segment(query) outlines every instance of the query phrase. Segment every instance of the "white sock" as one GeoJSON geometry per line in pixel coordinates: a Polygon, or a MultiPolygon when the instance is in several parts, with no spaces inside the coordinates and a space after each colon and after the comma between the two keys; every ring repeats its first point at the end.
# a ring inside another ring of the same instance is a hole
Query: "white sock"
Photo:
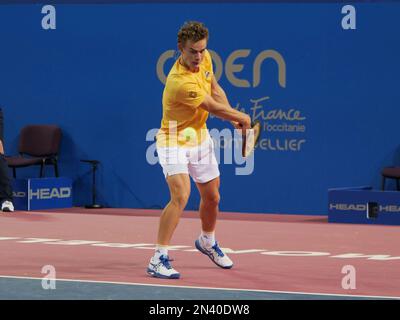
{"type": "Polygon", "coordinates": [[[204,247],[209,248],[210,248],[215,245],[215,232],[208,232],[202,231],[201,234],[200,238],[204,247]]]}
{"type": "Polygon", "coordinates": [[[158,258],[159,260],[160,256],[164,255],[166,258],[168,255],[168,246],[164,245],[157,245],[156,248],[154,256],[157,260],[158,258]]]}

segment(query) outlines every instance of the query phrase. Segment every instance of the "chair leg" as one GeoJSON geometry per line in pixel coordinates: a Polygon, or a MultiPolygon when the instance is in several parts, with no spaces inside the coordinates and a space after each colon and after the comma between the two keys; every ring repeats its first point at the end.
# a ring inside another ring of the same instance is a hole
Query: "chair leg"
{"type": "Polygon", "coordinates": [[[382,192],[385,188],[385,178],[386,177],[382,176],[382,182],[381,186],[382,192]]]}
{"type": "Polygon", "coordinates": [[[54,160],[54,166],[55,176],[58,177],[59,177],[58,167],[57,160],[54,160]]]}
{"type": "Polygon", "coordinates": [[[40,177],[41,179],[44,175],[44,165],[45,164],[41,163],[40,168],[40,177]]]}

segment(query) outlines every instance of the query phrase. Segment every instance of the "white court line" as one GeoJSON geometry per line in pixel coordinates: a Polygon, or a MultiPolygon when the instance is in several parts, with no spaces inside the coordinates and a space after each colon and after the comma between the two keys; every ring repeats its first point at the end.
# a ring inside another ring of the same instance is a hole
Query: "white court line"
{"type": "MultiPolygon", "coordinates": [[[[89,280],[67,279],[58,279],[57,277],[56,281],[75,282],[102,284],[128,285],[133,286],[143,286],[173,288],[196,289],[216,290],[233,291],[257,292],[262,293],[277,293],[282,294],[305,295],[330,296],[352,298],[350,297],[359,298],[369,298],[400,299],[400,296],[380,296],[358,295],[351,295],[335,294],[321,293],[313,292],[315,293],[305,292],[277,291],[269,290],[246,289],[232,288],[225,288],[205,287],[187,286],[171,285],[149,284],[137,283],[123,282],[101,281],[89,280]]],[[[45,278],[34,277],[12,276],[4,275],[0,275],[0,278],[18,279],[35,280],[42,280],[45,278]]]]}

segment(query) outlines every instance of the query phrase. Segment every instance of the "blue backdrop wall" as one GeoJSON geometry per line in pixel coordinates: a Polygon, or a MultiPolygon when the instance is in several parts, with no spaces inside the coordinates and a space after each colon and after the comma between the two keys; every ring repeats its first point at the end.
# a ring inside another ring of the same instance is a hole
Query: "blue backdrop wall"
{"type": "MultiPolygon", "coordinates": [[[[73,178],[74,205],[80,205],[90,202],[90,168],[79,159],[97,159],[101,161],[98,184],[99,202],[112,207],[161,208],[168,202],[168,192],[160,165],[147,162],[146,152],[155,141],[145,141],[149,129],[158,128],[161,119],[162,73],[167,73],[174,61],[168,54],[176,49],[176,33],[185,20],[202,20],[210,29],[209,47],[214,53],[215,71],[233,106],[244,110],[263,123],[262,140],[255,154],[255,166],[252,175],[235,175],[239,164],[221,164],[221,210],[266,213],[327,214],[327,190],[332,187],[368,185],[379,188],[381,167],[399,163],[399,103],[400,45],[398,39],[400,28],[400,4],[391,2],[379,3],[354,3],[356,29],[343,29],[342,22],[347,13],[342,13],[343,3],[189,3],[146,3],[89,5],[79,4],[56,4],[56,29],[42,29],[43,4],[17,5],[0,5],[0,103],[5,113],[5,145],[7,154],[16,153],[19,131],[26,124],[59,124],[63,132],[60,160],[60,174],[73,178]],[[164,54],[167,58],[162,65],[159,58],[164,54]]],[[[194,185],[187,209],[197,209],[199,197],[194,185]]],[[[228,124],[212,117],[208,123],[209,128],[225,128],[228,124]]],[[[20,169],[19,177],[38,175],[38,169],[20,169]]]]}

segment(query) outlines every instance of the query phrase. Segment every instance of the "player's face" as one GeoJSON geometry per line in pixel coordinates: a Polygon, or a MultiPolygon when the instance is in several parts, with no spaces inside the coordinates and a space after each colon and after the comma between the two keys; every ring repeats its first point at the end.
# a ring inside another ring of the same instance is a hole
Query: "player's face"
{"type": "Polygon", "coordinates": [[[197,71],[200,65],[204,58],[205,51],[207,46],[207,41],[208,40],[205,39],[194,42],[190,40],[189,39],[181,49],[182,57],[184,63],[189,69],[193,71],[197,71]]]}

